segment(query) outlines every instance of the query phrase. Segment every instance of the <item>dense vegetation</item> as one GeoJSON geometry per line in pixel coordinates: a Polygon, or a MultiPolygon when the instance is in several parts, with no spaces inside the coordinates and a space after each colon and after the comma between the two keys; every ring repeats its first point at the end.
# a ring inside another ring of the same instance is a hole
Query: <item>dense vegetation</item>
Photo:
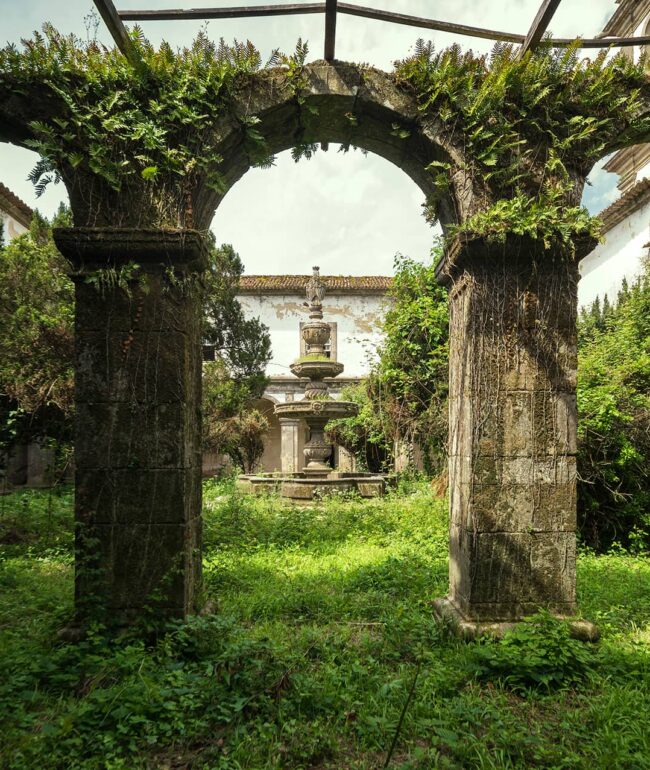
{"type": "Polygon", "coordinates": [[[344,394],[361,404],[358,416],[331,422],[328,427],[332,438],[354,453],[364,466],[370,459],[383,457],[387,465],[391,465],[394,442],[401,441],[407,448],[417,444],[422,450],[426,469],[431,473],[440,472],[446,463],[448,362],[448,324],[447,291],[436,281],[434,264],[426,265],[398,255],[395,261],[395,279],[389,294],[390,300],[383,323],[384,341],[378,351],[378,359],[367,380],[355,390],[344,394]]]}
{"type": "Polygon", "coordinates": [[[594,648],[568,639],[562,625],[541,615],[504,643],[461,643],[433,620],[431,600],[447,591],[447,506],[424,485],[405,488],[380,502],[341,498],[298,510],[274,498],[239,497],[227,483],[205,487],[205,594],[215,602],[215,613],[156,629],[146,617],[141,628],[119,639],[107,639],[99,626],[79,645],[57,642],[56,632],[70,616],[72,597],[72,524],[70,491],[17,493],[0,498],[0,730],[1,770],[146,770],[376,769],[386,766],[401,770],[513,768],[636,769],[650,768],[650,567],[646,559],[615,551],[601,557],[585,551],[577,559],[580,609],[602,627],[602,641],[594,648]]]}
{"type": "MultiPolygon", "coordinates": [[[[73,349],[74,288],[69,276],[69,266],[55,247],[51,227],[71,225],[70,211],[62,206],[51,224],[36,212],[29,232],[0,247],[0,449],[39,438],[52,442],[64,461],[68,455],[72,437],[73,391],[73,349]]],[[[243,267],[240,257],[229,244],[217,246],[211,236],[209,266],[203,277],[205,288],[203,338],[212,351],[215,363],[207,365],[204,410],[206,417],[205,448],[231,455],[239,465],[249,465],[248,457],[258,457],[266,422],[259,413],[250,411],[251,401],[262,393],[265,383],[265,368],[270,356],[269,329],[256,318],[246,318],[236,296],[243,267]]]]}
{"type": "MultiPolygon", "coordinates": [[[[71,440],[71,417],[73,405],[73,337],[74,289],[68,275],[67,264],[54,245],[50,223],[36,213],[29,232],[4,245],[0,242],[0,392],[0,449],[16,441],[28,442],[36,438],[51,438],[61,449],[71,440]]],[[[52,222],[53,226],[70,224],[70,212],[62,207],[52,222]]]]}
{"type": "MultiPolygon", "coordinates": [[[[396,78],[415,89],[421,111],[439,121],[443,138],[467,160],[461,171],[450,163],[436,162],[431,165],[441,201],[449,193],[459,172],[471,180],[479,206],[455,230],[503,241],[508,233],[542,240],[547,248],[565,246],[572,250],[575,239],[598,236],[600,225],[580,204],[584,180],[596,161],[625,142],[643,142],[650,133],[650,115],[643,115],[641,91],[649,87],[644,58],[636,65],[622,53],[612,57],[606,49],[592,59],[580,56],[577,46],[561,50],[543,47],[519,60],[516,47],[497,42],[489,59],[461,49],[457,44],[437,53],[431,43],[418,42],[415,55],[396,64],[396,78]]],[[[437,217],[437,200],[431,200],[431,216],[437,217]]]]}
{"type": "Polygon", "coordinates": [[[603,302],[598,301],[581,317],[578,379],[579,441],[579,506],[582,538],[593,547],[607,548],[614,540],[634,549],[648,549],[650,545],[650,263],[646,262],[644,273],[630,288],[626,283],[613,304],[605,297],[603,302]]]}

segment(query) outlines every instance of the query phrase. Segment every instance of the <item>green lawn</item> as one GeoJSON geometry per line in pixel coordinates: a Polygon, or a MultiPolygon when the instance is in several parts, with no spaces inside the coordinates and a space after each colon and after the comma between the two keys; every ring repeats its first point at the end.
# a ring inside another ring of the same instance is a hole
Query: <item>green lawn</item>
{"type": "Polygon", "coordinates": [[[145,630],[112,642],[98,629],[81,645],[61,644],[54,634],[71,612],[71,494],[20,493],[0,498],[0,739],[0,768],[116,770],[203,768],[378,769],[384,767],[396,734],[390,768],[650,768],[650,558],[617,553],[600,556],[583,553],[579,559],[579,594],[583,615],[600,623],[603,641],[597,646],[580,646],[576,653],[584,659],[580,677],[570,653],[576,642],[553,647],[552,669],[568,676],[558,689],[515,687],[495,670],[485,675],[486,651],[520,674],[538,670],[534,658],[548,640],[540,631],[527,631],[529,647],[461,643],[434,621],[430,601],[446,592],[447,566],[446,504],[419,484],[376,502],[337,498],[318,506],[293,508],[273,498],[240,497],[227,485],[207,484],[205,490],[205,593],[214,603],[214,614],[170,627],[155,640],[145,630]],[[397,726],[412,691],[399,732],[397,726]]]}

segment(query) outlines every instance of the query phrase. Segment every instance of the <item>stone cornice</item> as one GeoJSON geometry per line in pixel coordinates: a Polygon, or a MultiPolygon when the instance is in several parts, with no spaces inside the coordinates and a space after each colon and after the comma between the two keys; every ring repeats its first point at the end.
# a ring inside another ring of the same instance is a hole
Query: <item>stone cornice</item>
{"type": "Polygon", "coordinates": [[[636,182],[636,174],[638,170],[650,162],[650,143],[639,145],[634,145],[618,152],[604,165],[604,169],[609,172],[617,174],[621,177],[617,186],[622,192],[626,192],[634,186],[636,182]]]}
{"type": "MultiPolygon", "coordinates": [[[[435,276],[439,283],[449,287],[471,264],[487,263],[492,259],[506,256],[513,264],[517,262],[521,265],[549,258],[562,253],[560,248],[546,249],[541,240],[526,236],[508,235],[504,242],[490,241],[482,237],[466,234],[455,238],[450,242],[435,269],[435,276]]],[[[574,258],[577,262],[593,250],[597,241],[592,238],[581,238],[574,241],[575,253],[574,258]]]]}
{"type": "Polygon", "coordinates": [[[603,228],[604,232],[608,232],[637,210],[650,202],[650,177],[637,183],[623,194],[620,198],[605,209],[598,215],[603,223],[603,228]]]}
{"type": "Polygon", "coordinates": [[[607,23],[602,33],[603,36],[625,36],[632,35],[640,23],[650,15],[650,0],[620,0],[619,6],[607,23]]]}
{"type": "Polygon", "coordinates": [[[203,270],[207,265],[207,242],[199,231],[187,229],[178,230],[123,228],[82,228],[54,228],[53,235],[57,248],[71,262],[76,273],[81,274],[100,269],[122,267],[130,263],[136,263],[147,272],[160,272],[170,267],[186,272],[203,270]]]}

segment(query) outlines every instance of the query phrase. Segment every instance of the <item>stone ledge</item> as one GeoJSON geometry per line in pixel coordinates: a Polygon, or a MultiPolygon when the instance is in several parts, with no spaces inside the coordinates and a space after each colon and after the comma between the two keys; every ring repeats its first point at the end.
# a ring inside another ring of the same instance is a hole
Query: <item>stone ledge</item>
{"type": "MultiPolygon", "coordinates": [[[[434,614],[439,620],[449,623],[457,635],[466,640],[470,641],[483,636],[503,637],[505,633],[513,629],[518,625],[517,621],[479,622],[467,620],[449,598],[445,597],[433,600],[434,614]]],[[[600,636],[600,631],[596,625],[586,620],[557,615],[557,619],[568,621],[571,636],[584,642],[597,642],[600,636]]]]}
{"type": "Polygon", "coordinates": [[[80,275],[107,267],[120,267],[135,261],[146,271],[160,272],[166,267],[172,266],[187,271],[201,271],[207,266],[207,241],[200,231],[188,229],[153,229],[97,227],[54,228],[53,235],[56,246],[73,265],[76,273],[80,275]]]}
{"type": "MultiPolygon", "coordinates": [[[[507,259],[512,272],[520,271],[540,259],[550,259],[562,253],[561,247],[546,249],[541,240],[534,239],[529,236],[507,235],[505,241],[490,240],[482,236],[470,233],[462,233],[454,238],[449,244],[435,267],[435,277],[440,284],[449,287],[459,278],[466,267],[472,263],[477,264],[507,259]]],[[[575,240],[575,251],[573,258],[576,264],[594,249],[597,244],[596,238],[583,237],[575,240]]]]}

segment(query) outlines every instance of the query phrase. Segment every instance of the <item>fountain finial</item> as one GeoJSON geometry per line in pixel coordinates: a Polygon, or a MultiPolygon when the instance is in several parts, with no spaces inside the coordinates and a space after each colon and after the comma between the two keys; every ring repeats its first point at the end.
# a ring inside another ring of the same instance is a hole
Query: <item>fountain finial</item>
{"type": "Polygon", "coordinates": [[[314,265],[313,273],[306,286],[306,294],[310,311],[310,318],[315,319],[322,319],[322,301],[326,292],[326,287],[320,278],[319,267],[314,265]]]}

